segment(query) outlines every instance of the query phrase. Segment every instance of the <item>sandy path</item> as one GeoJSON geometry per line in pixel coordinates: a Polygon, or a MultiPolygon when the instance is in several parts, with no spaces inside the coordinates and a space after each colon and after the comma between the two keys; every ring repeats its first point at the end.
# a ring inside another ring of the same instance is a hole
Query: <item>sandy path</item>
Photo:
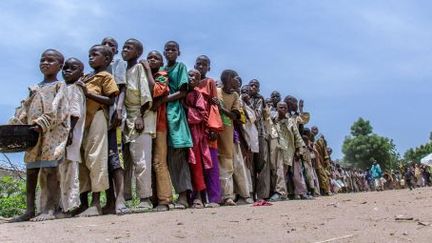
{"type": "Polygon", "coordinates": [[[326,242],[432,242],[432,226],[424,226],[419,223],[432,224],[432,188],[416,189],[411,192],[406,190],[349,194],[341,194],[331,197],[324,197],[311,201],[289,201],[277,203],[269,207],[255,207],[247,206],[212,209],[177,211],[162,213],[152,213],[121,216],[107,216],[91,218],[80,218],[57,220],[39,223],[0,224],[0,242],[124,242],[282,242],[317,242],[331,240],[326,242]],[[411,216],[414,220],[400,221],[394,220],[397,215],[411,216]]]}

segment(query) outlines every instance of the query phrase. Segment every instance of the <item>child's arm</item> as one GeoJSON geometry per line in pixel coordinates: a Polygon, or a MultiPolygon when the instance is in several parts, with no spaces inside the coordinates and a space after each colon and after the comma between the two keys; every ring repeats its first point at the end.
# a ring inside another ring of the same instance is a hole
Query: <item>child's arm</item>
{"type": "Polygon", "coordinates": [[[144,69],[147,79],[149,85],[149,89],[152,91],[154,89],[155,83],[151,69],[147,60],[143,60],[139,62],[144,68],[144,69]]]}
{"type": "Polygon", "coordinates": [[[115,101],[116,94],[113,94],[109,96],[98,95],[88,92],[87,88],[85,84],[85,83],[80,80],[76,82],[77,85],[81,87],[86,97],[95,101],[101,104],[109,106],[113,105],[115,101]]]}
{"type": "Polygon", "coordinates": [[[123,118],[123,110],[125,95],[126,88],[125,84],[120,84],[118,85],[119,91],[121,93],[119,93],[117,101],[116,111],[113,115],[113,127],[117,127],[120,126],[123,118]]]}
{"type": "Polygon", "coordinates": [[[71,116],[71,127],[69,133],[67,144],[67,146],[71,145],[73,141],[73,132],[76,125],[79,119],[79,117],[73,116],[71,116]]]}

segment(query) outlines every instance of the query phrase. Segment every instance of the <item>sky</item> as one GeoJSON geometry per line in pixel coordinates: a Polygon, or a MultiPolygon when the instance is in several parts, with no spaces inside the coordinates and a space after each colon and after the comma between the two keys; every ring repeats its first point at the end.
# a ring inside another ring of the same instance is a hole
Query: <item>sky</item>
{"type": "MultiPolygon", "coordinates": [[[[107,36],[112,36],[121,44],[129,38],[135,38],[143,42],[146,54],[152,50],[162,50],[164,43],[169,40],[176,40],[180,45],[181,55],[178,59],[192,69],[196,56],[204,54],[210,57],[212,64],[209,76],[219,79],[221,71],[229,68],[237,71],[245,82],[255,78],[261,81],[261,93],[267,98],[274,89],[285,95],[292,95],[305,101],[305,110],[311,113],[310,126],[317,125],[334,151],[333,158],[342,158],[342,144],[345,136],[349,135],[351,124],[360,117],[370,120],[375,133],[391,138],[402,156],[407,149],[427,142],[431,131],[432,114],[430,109],[432,49],[432,1],[381,0],[293,0],[281,1],[231,0],[135,1],[16,0],[1,0],[0,5],[0,44],[1,54],[0,77],[3,85],[0,89],[0,122],[4,124],[13,113],[14,109],[27,94],[27,87],[42,80],[38,65],[41,52],[49,48],[59,49],[66,57],[77,57],[87,64],[85,71],[89,72],[87,53],[89,48],[107,36]]],[[[21,160],[20,156],[14,155],[13,160],[21,160]]]]}

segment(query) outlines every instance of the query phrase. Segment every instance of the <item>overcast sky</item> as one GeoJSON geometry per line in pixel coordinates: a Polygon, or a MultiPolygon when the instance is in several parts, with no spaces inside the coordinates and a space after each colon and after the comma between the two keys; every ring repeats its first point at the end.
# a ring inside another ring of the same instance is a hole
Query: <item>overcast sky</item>
{"type": "Polygon", "coordinates": [[[190,69],[197,55],[206,54],[212,59],[212,69],[209,75],[218,79],[222,70],[227,68],[236,69],[245,82],[255,77],[262,82],[262,93],[267,97],[273,89],[280,91],[284,96],[289,94],[305,100],[305,110],[312,112],[310,126],[317,125],[335,151],[335,158],[342,158],[341,147],[345,136],[349,134],[351,124],[360,117],[370,120],[375,132],[393,139],[401,155],[409,148],[427,142],[432,122],[430,103],[431,92],[432,34],[432,1],[329,0],[267,1],[231,1],[227,0],[209,1],[198,0],[168,1],[129,1],[1,0],[0,5],[0,40],[1,56],[0,75],[3,86],[0,90],[0,119],[3,123],[13,114],[14,109],[27,92],[26,87],[42,80],[38,65],[41,52],[48,48],[58,49],[67,57],[77,57],[87,64],[87,53],[90,46],[100,42],[104,36],[114,36],[121,44],[128,38],[133,37],[142,41],[146,52],[155,49],[160,51],[167,40],[175,40],[180,43],[181,53],[180,58],[190,69]]]}

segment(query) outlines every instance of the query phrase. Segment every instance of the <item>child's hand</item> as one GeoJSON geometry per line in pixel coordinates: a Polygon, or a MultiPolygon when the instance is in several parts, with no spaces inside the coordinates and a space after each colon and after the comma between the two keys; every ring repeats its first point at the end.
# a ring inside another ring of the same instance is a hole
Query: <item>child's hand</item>
{"type": "Polygon", "coordinates": [[[72,144],[73,140],[73,131],[72,128],[69,132],[69,134],[67,142],[67,146],[70,146],[72,144]]]}
{"type": "Polygon", "coordinates": [[[88,92],[87,88],[85,84],[82,80],[79,80],[75,83],[82,88],[84,95],[86,95],[87,97],[88,92]]]}
{"type": "Polygon", "coordinates": [[[151,111],[157,111],[158,109],[162,104],[162,99],[155,99],[152,104],[151,111]]]}
{"type": "Polygon", "coordinates": [[[30,129],[38,133],[41,133],[42,132],[42,128],[38,125],[33,125],[35,126],[30,127],[30,129]]]}
{"type": "Polygon", "coordinates": [[[118,108],[114,113],[112,119],[113,119],[112,126],[115,128],[119,127],[121,125],[123,118],[122,113],[123,115],[123,110],[120,108],[118,108]]]}
{"type": "Polygon", "coordinates": [[[210,101],[210,103],[219,107],[220,109],[221,104],[219,99],[217,97],[213,97],[210,101]]]}
{"type": "Polygon", "coordinates": [[[140,115],[135,121],[135,128],[139,134],[140,133],[144,130],[144,122],[142,117],[140,115]]]}
{"type": "Polygon", "coordinates": [[[301,98],[299,101],[299,109],[300,113],[303,113],[304,103],[304,102],[301,98]]]}
{"type": "Polygon", "coordinates": [[[141,60],[140,63],[144,68],[146,70],[151,70],[151,69],[147,60],[141,60]]]}
{"type": "Polygon", "coordinates": [[[208,135],[208,139],[211,141],[216,141],[218,137],[218,134],[216,132],[212,131],[210,131],[208,135]]]}

